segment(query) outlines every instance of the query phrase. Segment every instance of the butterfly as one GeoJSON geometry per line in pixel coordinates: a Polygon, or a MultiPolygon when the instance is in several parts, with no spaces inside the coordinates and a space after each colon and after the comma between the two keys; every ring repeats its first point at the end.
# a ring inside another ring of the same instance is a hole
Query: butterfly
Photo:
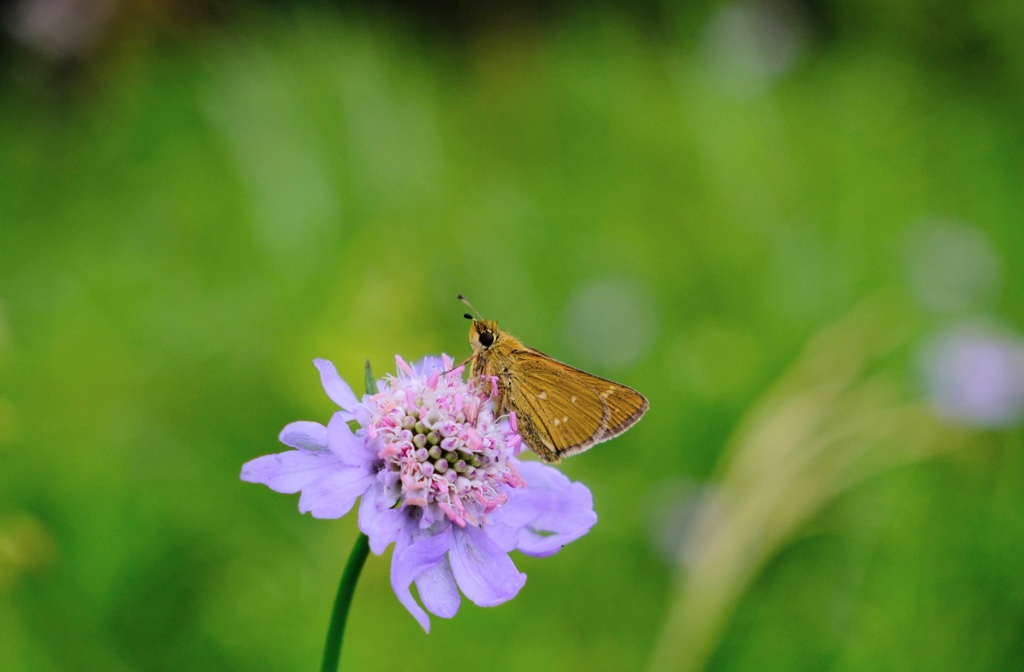
{"type": "MultiPolygon", "coordinates": [[[[524,344],[513,336],[499,329],[497,322],[465,315],[472,323],[469,330],[469,339],[473,352],[469,359],[471,378],[495,378],[497,383],[497,405],[499,413],[515,413],[520,435],[529,447],[545,462],[556,463],[562,458],[578,454],[597,444],[620,435],[640,420],[649,407],[647,399],[632,388],[585,372],[558,361],[524,344]]],[[[458,299],[477,312],[463,296],[458,299]]]]}

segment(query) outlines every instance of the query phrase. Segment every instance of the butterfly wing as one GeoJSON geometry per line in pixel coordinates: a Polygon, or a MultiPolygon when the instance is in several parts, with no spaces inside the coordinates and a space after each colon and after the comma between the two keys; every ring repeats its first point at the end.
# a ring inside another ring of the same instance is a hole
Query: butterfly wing
{"type": "Polygon", "coordinates": [[[506,407],[516,412],[522,435],[531,448],[545,461],[552,462],[584,451],[596,444],[621,434],[638,421],[648,408],[648,401],[635,390],[574,368],[526,347],[511,354],[515,358],[514,375],[498,376],[503,379],[506,407]]]}

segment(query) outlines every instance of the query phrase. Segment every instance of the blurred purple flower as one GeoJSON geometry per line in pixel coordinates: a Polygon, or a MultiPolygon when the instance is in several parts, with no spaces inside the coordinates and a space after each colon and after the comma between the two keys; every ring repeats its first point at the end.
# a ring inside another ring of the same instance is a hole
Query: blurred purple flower
{"type": "Polygon", "coordinates": [[[508,554],[513,548],[532,556],[548,556],[586,533],[596,522],[590,491],[550,466],[516,459],[521,442],[513,417],[494,417],[493,386],[463,382],[461,367],[447,374],[453,362],[446,357],[425,359],[412,366],[397,356],[398,375],[378,382],[379,393],[358,398],[328,360],[314,360],[328,396],[343,409],[335,413],[327,426],[308,421],[292,422],[281,431],[280,440],[295,450],[258,458],[243,465],[241,478],[289,494],[301,491],[299,510],[320,518],[338,518],[348,513],[361,496],[357,524],[369,538],[371,551],[379,555],[394,541],[390,580],[398,598],[428,633],[430,624],[427,612],[449,619],[459,610],[460,592],[480,607],[497,605],[515,597],[527,577],[517,570],[508,554]],[[425,610],[414,600],[410,588],[414,582],[425,610]],[[360,427],[353,432],[349,423],[354,420],[360,427]]]}
{"type": "Polygon", "coordinates": [[[1017,337],[998,333],[989,329],[962,326],[954,328],[926,343],[922,351],[920,361],[926,392],[930,400],[940,413],[958,422],[979,427],[997,427],[1014,423],[1024,415],[1024,341],[1017,337]]]}

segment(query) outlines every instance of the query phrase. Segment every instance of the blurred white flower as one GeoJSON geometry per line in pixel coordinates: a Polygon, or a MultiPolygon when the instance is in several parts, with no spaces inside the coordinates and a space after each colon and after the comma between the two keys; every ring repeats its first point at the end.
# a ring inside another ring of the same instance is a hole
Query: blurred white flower
{"type": "Polygon", "coordinates": [[[656,308],[649,288],[638,280],[631,278],[604,277],[591,280],[577,288],[569,302],[564,323],[565,338],[577,350],[584,361],[612,370],[628,368],[644,357],[652,345],[659,327],[656,308]]]}
{"type": "Polygon", "coordinates": [[[37,51],[53,57],[65,58],[77,55],[86,50],[95,42],[111,17],[118,3],[114,0],[23,0],[14,8],[9,25],[10,32],[17,38],[37,51]]]}
{"type": "Polygon", "coordinates": [[[742,98],[758,94],[770,85],[772,81],[790,70],[799,59],[806,41],[804,23],[798,7],[789,2],[739,2],[723,6],[710,18],[702,39],[703,55],[708,66],[722,90],[742,98]]]}
{"type": "Polygon", "coordinates": [[[932,220],[919,223],[911,232],[908,243],[908,261],[911,287],[915,297],[922,306],[936,313],[962,313],[989,306],[997,297],[1001,283],[1001,267],[999,255],[986,234],[980,229],[960,222],[932,220]]]}
{"type": "Polygon", "coordinates": [[[719,493],[717,487],[709,482],[704,483],[688,479],[672,479],[654,484],[647,492],[641,510],[643,519],[639,523],[647,528],[647,541],[654,554],[668,566],[687,565],[698,552],[702,537],[694,527],[700,516],[709,517],[709,510],[717,510],[719,493]],[[661,511],[661,515],[652,517],[648,514],[652,510],[661,511]]]}

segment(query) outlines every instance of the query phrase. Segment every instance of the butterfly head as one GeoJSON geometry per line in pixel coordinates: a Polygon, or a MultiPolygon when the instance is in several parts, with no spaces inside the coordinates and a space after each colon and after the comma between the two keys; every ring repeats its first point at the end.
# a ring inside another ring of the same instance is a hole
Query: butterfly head
{"type": "Polygon", "coordinates": [[[497,322],[488,320],[476,319],[467,314],[465,317],[471,320],[472,322],[469,332],[469,340],[475,352],[481,349],[485,350],[490,347],[498,340],[500,333],[497,322]]]}
{"type": "Polygon", "coordinates": [[[469,340],[474,352],[474,356],[483,350],[484,352],[489,348],[499,339],[500,333],[497,322],[488,320],[484,320],[472,305],[463,295],[459,294],[457,298],[471,309],[478,315],[475,319],[472,315],[468,313],[463,316],[472,322],[469,332],[469,340]]]}

